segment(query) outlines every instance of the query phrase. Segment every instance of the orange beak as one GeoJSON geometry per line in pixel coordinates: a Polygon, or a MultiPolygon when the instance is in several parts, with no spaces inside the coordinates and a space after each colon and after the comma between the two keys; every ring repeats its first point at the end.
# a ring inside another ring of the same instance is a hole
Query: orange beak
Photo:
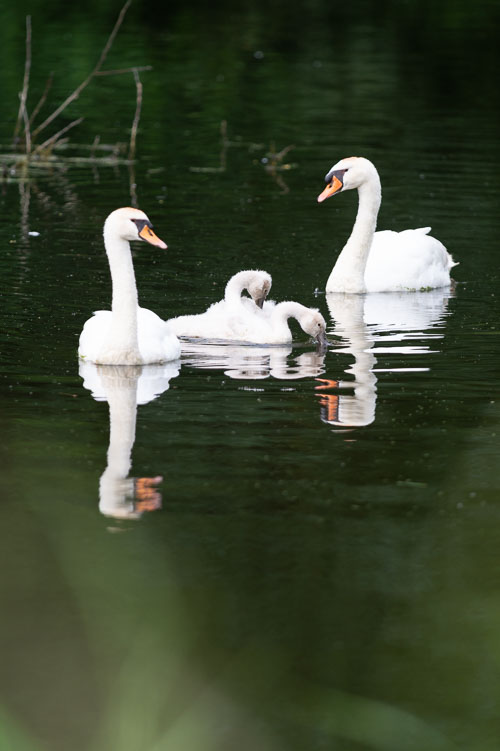
{"type": "Polygon", "coordinates": [[[139,232],[139,237],[148,243],[159,248],[163,249],[167,249],[167,244],[162,241],[146,223],[139,232]]]}
{"type": "Polygon", "coordinates": [[[317,201],[322,202],[328,198],[328,197],[332,196],[341,190],[344,184],[335,176],[333,176],[331,183],[330,182],[319,196],[318,195],[317,201]]]}

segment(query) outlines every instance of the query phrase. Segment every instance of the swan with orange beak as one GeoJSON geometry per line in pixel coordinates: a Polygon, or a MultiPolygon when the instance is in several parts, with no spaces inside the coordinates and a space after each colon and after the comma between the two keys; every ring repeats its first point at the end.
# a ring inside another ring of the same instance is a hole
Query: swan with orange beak
{"type": "Polygon", "coordinates": [[[440,241],[429,235],[430,227],[399,231],[376,231],[377,218],[381,202],[381,185],[378,173],[372,162],[362,157],[350,157],[337,162],[325,176],[326,186],[317,199],[320,204],[330,197],[351,189],[358,189],[358,211],[350,237],[339,255],[326,284],[326,292],[358,293],[394,291],[412,291],[449,286],[452,282],[449,271],[456,263],[440,241]]]}
{"type": "Polygon", "coordinates": [[[104,243],[110,268],[112,285],[112,300],[111,311],[97,311],[85,324],[80,336],[78,353],[81,358],[99,364],[125,365],[129,364],[136,365],[161,363],[177,359],[180,355],[180,342],[164,320],[150,310],[139,307],[137,290],[130,246],[130,242],[139,240],[161,249],[166,249],[167,245],[155,233],[147,215],[138,209],[128,207],[115,210],[107,218],[104,225],[104,243]]]}

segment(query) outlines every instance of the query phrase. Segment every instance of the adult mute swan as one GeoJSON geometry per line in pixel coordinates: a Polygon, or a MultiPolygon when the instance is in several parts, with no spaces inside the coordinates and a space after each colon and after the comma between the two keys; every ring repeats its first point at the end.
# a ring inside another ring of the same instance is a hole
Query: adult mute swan
{"type": "Polygon", "coordinates": [[[80,336],[78,354],[82,358],[98,364],[113,365],[142,365],[166,362],[177,359],[180,355],[180,343],[165,321],[151,311],[138,306],[138,297],[129,241],[143,240],[159,248],[166,249],[167,245],[157,237],[146,214],[136,208],[121,208],[112,212],[107,218],[104,225],[104,243],[109,263],[112,282],[112,311],[98,311],[85,323],[80,336]]]}
{"type": "Polygon", "coordinates": [[[210,306],[204,313],[180,316],[170,319],[168,323],[172,331],[179,336],[191,338],[220,339],[232,339],[234,331],[242,328],[243,324],[240,319],[244,318],[255,309],[262,307],[271,287],[272,281],[271,277],[267,272],[258,270],[243,270],[232,276],[226,284],[224,298],[210,306]],[[245,289],[249,292],[251,299],[241,295],[245,289]]]}
{"type": "Polygon", "coordinates": [[[430,227],[399,232],[389,231],[375,232],[378,212],[381,202],[381,185],[377,169],[368,159],[360,157],[345,158],[333,166],[324,179],[328,185],[318,197],[318,203],[342,191],[357,188],[359,200],[358,210],[352,233],[340,254],[327,282],[326,292],[362,293],[366,292],[411,291],[448,286],[451,282],[450,269],[456,264],[441,242],[428,235],[430,227]]]}

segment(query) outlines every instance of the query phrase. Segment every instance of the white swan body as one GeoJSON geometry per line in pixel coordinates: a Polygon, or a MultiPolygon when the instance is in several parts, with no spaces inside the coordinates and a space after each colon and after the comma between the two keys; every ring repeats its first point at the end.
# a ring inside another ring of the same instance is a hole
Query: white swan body
{"type": "Polygon", "coordinates": [[[213,337],[207,335],[202,338],[222,340],[241,343],[270,345],[275,344],[286,344],[292,341],[292,333],[288,324],[289,318],[295,318],[304,332],[313,337],[318,344],[326,346],[326,322],[320,312],[293,301],[287,301],[278,303],[264,311],[255,306],[253,310],[248,305],[248,310],[243,314],[228,321],[226,327],[216,331],[213,337]]]}
{"type": "Polygon", "coordinates": [[[287,321],[291,318],[296,319],[303,331],[314,338],[318,344],[326,345],[326,321],[318,310],[310,308],[293,301],[284,301],[269,307],[265,311],[256,308],[247,315],[241,328],[233,331],[233,340],[262,344],[285,344],[291,342],[293,337],[287,321]]]}
{"type": "Polygon", "coordinates": [[[166,322],[150,310],[138,307],[138,297],[129,241],[142,240],[161,248],[168,247],[153,233],[150,221],[144,212],[130,207],[114,210],[108,217],[104,225],[104,241],[109,263],[112,281],[112,311],[97,311],[85,324],[80,336],[78,353],[81,358],[98,364],[113,365],[141,365],[167,362],[180,357],[180,343],[166,322]]]}
{"type": "Polygon", "coordinates": [[[381,200],[381,187],[378,173],[374,165],[367,159],[360,157],[351,157],[340,161],[332,167],[326,176],[327,187],[318,197],[318,203],[344,190],[357,188],[359,199],[358,211],[352,233],[340,254],[327,282],[326,292],[362,293],[366,292],[411,291],[449,286],[451,282],[450,269],[456,264],[442,243],[429,235],[430,227],[399,232],[387,231],[376,232],[376,223],[381,200]]]}
{"type": "Polygon", "coordinates": [[[168,323],[172,331],[179,336],[190,338],[219,339],[233,339],[234,332],[244,328],[244,320],[262,305],[271,287],[272,281],[271,277],[267,272],[258,270],[243,270],[232,276],[226,285],[224,299],[212,304],[204,313],[180,316],[170,319],[168,323]],[[245,289],[251,294],[251,299],[241,295],[245,289]]]}

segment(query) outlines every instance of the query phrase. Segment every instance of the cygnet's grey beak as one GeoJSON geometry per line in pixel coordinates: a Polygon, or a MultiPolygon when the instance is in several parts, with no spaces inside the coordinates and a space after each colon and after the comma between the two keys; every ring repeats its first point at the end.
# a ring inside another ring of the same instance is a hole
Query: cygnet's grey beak
{"type": "Polygon", "coordinates": [[[261,296],[255,299],[255,303],[261,310],[263,307],[263,305],[267,296],[267,293],[263,293],[261,296]]]}

